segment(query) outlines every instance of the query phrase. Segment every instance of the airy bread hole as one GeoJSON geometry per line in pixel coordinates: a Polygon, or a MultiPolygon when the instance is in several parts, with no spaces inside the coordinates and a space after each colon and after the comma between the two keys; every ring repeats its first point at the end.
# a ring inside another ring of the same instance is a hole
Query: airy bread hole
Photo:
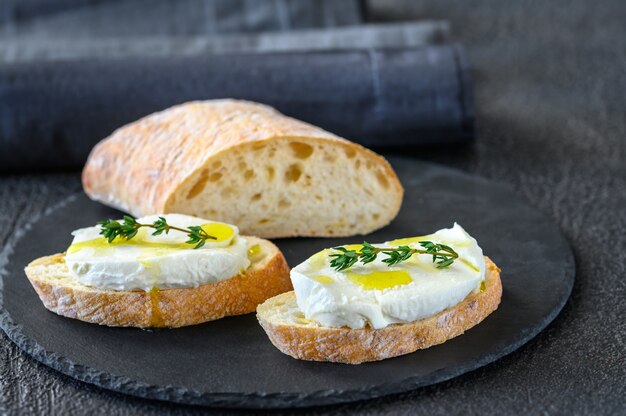
{"type": "Polygon", "coordinates": [[[269,180],[273,180],[275,175],[275,170],[274,168],[270,166],[271,167],[267,167],[267,175],[269,180]]]}
{"type": "Polygon", "coordinates": [[[221,161],[218,161],[214,162],[211,166],[212,169],[216,170],[222,167],[222,163],[221,161]]]}
{"type": "Polygon", "coordinates": [[[243,174],[245,181],[250,181],[255,175],[254,171],[251,169],[247,169],[243,174]]]}
{"type": "Polygon", "coordinates": [[[257,201],[261,199],[262,195],[261,193],[258,193],[254,194],[251,198],[252,201],[257,201]]]}
{"type": "Polygon", "coordinates": [[[290,206],[291,206],[291,202],[285,199],[281,199],[278,204],[279,207],[282,208],[286,208],[290,206]]]}
{"type": "Polygon", "coordinates": [[[213,172],[209,177],[209,181],[213,182],[217,182],[218,181],[222,178],[223,174],[220,172],[213,172]]]}
{"type": "Polygon", "coordinates": [[[355,168],[357,169],[360,168],[361,164],[361,161],[360,160],[356,160],[355,164],[355,168]]]}
{"type": "Polygon", "coordinates": [[[347,147],[343,150],[345,150],[346,157],[350,159],[356,156],[356,150],[352,148],[348,147],[347,147]]]}
{"type": "Polygon", "coordinates": [[[383,173],[379,171],[380,172],[377,172],[376,176],[379,183],[383,188],[388,189],[389,187],[389,182],[388,180],[383,173]]]}
{"type": "Polygon", "coordinates": [[[311,156],[314,150],[313,147],[307,144],[299,142],[291,142],[289,145],[291,148],[295,157],[299,159],[306,159],[311,156]]]}
{"type": "Polygon", "coordinates": [[[269,222],[269,219],[265,218],[260,220],[259,219],[258,224],[265,224],[269,222]]]}
{"type": "Polygon", "coordinates": [[[373,219],[377,221],[378,220],[380,219],[380,214],[378,213],[374,213],[372,217],[373,217],[373,219]]]}
{"type": "Polygon", "coordinates": [[[288,168],[285,173],[285,180],[288,182],[294,182],[298,181],[298,180],[302,174],[302,172],[301,167],[297,164],[293,164],[288,167],[288,168]]]}
{"type": "Polygon", "coordinates": [[[208,172],[205,168],[205,170],[203,170],[198,180],[191,188],[188,193],[186,197],[186,199],[191,199],[195,197],[203,191],[207,183],[208,177],[208,172]]]}

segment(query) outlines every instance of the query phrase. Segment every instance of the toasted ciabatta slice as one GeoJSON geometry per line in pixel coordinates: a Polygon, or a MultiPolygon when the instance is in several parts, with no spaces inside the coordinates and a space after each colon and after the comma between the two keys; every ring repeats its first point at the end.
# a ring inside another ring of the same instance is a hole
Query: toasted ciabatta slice
{"type": "Polygon", "coordinates": [[[26,274],[46,308],[60,315],[88,322],[111,326],[127,326],[144,328],[153,327],[179,327],[198,324],[227,316],[244,314],[254,312],[258,304],[273,296],[292,289],[289,277],[289,268],[282,254],[275,245],[268,241],[252,237],[245,237],[251,244],[260,246],[259,253],[250,258],[251,264],[245,273],[226,280],[193,288],[154,289],[149,292],[141,290],[128,291],[101,289],[83,285],[70,274],[64,260],[64,254],[57,254],[37,259],[30,263],[25,269],[26,274]]]}
{"type": "Polygon", "coordinates": [[[440,344],[463,333],[480,322],[497,309],[500,302],[502,291],[499,268],[486,256],[487,271],[483,289],[475,294],[471,294],[458,304],[431,317],[404,324],[393,324],[380,329],[365,328],[361,329],[354,329],[346,327],[326,327],[305,319],[297,304],[294,291],[281,294],[266,301],[257,307],[257,318],[272,342],[280,351],[295,358],[313,361],[327,361],[353,364],[384,359],[406,354],[435,345],[440,344]]]}
{"type": "Polygon", "coordinates": [[[370,150],[311,125],[283,115],[269,106],[231,99],[186,103],[146,117],[119,129],[93,149],[83,171],[82,180],[85,191],[91,198],[138,216],[177,212],[237,224],[242,233],[266,238],[300,236],[345,236],[368,233],[389,223],[398,213],[404,192],[394,171],[385,159],[370,150]]]}

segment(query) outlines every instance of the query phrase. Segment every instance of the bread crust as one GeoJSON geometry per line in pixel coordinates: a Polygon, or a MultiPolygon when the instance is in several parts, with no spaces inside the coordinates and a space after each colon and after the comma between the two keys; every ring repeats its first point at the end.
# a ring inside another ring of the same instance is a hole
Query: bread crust
{"type": "Polygon", "coordinates": [[[85,192],[91,198],[138,216],[167,212],[169,200],[181,184],[188,178],[202,169],[211,158],[228,149],[247,143],[267,141],[285,137],[319,141],[329,141],[336,142],[360,152],[366,152],[371,160],[383,164],[391,182],[402,191],[397,177],[385,159],[368,149],[307,123],[285,116],[271,107],[262,104],[240,100],[225,99],[188,102],[145,117],[118,129],[110,136],[97,144],[91,152],[82,173],[82,181],[85,192]]]}
{"type": "Polygon", "coordinates": [[[393,324],[381,329],[364,328],[356,329],[345,327],[324,327],[317,324],[280,323],[272,322],[271,315],[272,308],[277,304],[295,303],[295,295],[294,291],[285,293],[268,300],[257,308],[257,318],[273,344],[282,352],[298,359],[313,361],[324,361],[353,364],[380,360],[410,353],[442,343],[461,334],[479,323],[496,310],[500,302],[502,293],[500,270],[489,258],[485,257],[487,266],[485,288],[478,293],[471,294],[458,304],[431,317],[406,324],[393,324]]]}
{"type": "MultiPolygon", "coordinates": [[[[246,101],[225,99],[189,102],[155,113],[122,127],[94,147],[82,172],[83,188],[89,197],[138,217],[158,213],[179,212],[239,224],[235,218],[224,218],[203,212],[185,200],[189,194],[188,189],[198,182],[206,183],[208,172],[212,172],[212,166],[234,152],[253,154],[255,146],[282,141],[298,141],[313,145],[342,147],[346,153],[359,154],[383,176],[388,187],[388,207],[372,225],[365,220],[358,223],[367,225],[357,229],[343,230],[337,226],[334,235],[312,223],[309,230],[295,232],[289,228],[275,232],[252,228],[242,228],[243,232],[268,238],[295,236],[330,236],[364,234],[388,224],[398,213],[403,198],[403,189],[394,171],[385,159],[372,151],[312,125],[286,116],[268,106],[246,101]]],[[[263,213],[256,210],[248,214],[258,221],[264,220],[263,213]]]]}
{"type": "Polygon", "coordinates": [[[263,255],[254,259],[251,265],[245,273],[216,283],[203,285],[196,288],[179,288],[155,290],[148,292],[142,290],[122,291],[93,288],[82,284],[70,275],[64,260],[64,254],[57,254],[36,259],[25,268],[25,273],[46,308],[60,315],[102,325],[147,328],[169,327],[173,328],[194,325],[228,316],[254,312],[258,304],[273,296],[292,289],[289,273],[289,268],[284,257],[277,247],[268,241],[252,237],[246,237],[251,245],[260,244],[263,255]]]}

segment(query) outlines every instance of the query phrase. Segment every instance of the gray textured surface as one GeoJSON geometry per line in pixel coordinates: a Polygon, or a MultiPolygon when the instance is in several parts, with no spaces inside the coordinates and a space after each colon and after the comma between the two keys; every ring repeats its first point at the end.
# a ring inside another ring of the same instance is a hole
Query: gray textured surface
{"type": "MultiPolygon", "coordinates": [[[[573,294],[560,317],[535,339],[515,353],[487,367],[445,383],[398,396],[351,405],[314,410],[318,413],[403,414],[623,414],[626,406],[626,324],[623,318],[626,314],[626,216],[626,120],[624,116],[626,85],[626,28],[626,12],[623,1],[557,1],[511,2],[476,0],[471,2],[442,1],[402,1],[395,11],[377,1],[375,9],[378,18],[449,18],[458,38],[468,46],[475,69],[478,139],[474,147],[450,153],[442,151],[419,152],[421,156],[510,184],[532,204],[553,218],[569,237],[577,257],[577,279],[573,294]]],[[[0,334],[0,412],[20,413],[137,415],[206,413],[205,409],[188,408],[126,397],[75,382],[31,360],[0,334]]],[[[78,175],[44,177],[3,178],[0,187],[0,240],[6,243],[16,223],[45,209],[62,196],[79,189],[78,175]]]]}

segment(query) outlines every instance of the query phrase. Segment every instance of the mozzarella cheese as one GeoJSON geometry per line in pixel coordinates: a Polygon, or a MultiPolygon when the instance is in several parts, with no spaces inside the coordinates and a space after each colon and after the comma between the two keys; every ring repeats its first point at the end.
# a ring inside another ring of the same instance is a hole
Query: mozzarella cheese
{"type": "MultiPolygon", "coordinates": [[[[100,226],[84,228],[73,232],[74,239],[66,253],[65,260],[71,274],[85,285],[116,290],[131,290],[140,289],[148,291],[155,287],[160,288],[187,288],[220,281],[233,277],[248,268],[250,264],[247,254],[247,241],[239,235],[238,227],[231,225],[180,214],[162,215],[170,225],[185,229],[190,226],[200,226],[209,234],[216,237],[216,240],[207,240],[203,248],[195,249],[193,245],[186,243],[188,235],[175,229],[157,236],[150,235],[154,230],[150,228],[140,228],[138,234],[130,240],[118,238],[110,243],[100,235],[100,226]]],[[[156,215],[136,219],[140,223],[152,223],[160,217],[156,215]]]]}
{"type": "MultiPolygon", "coordinates": [[[[451,229],[443,229],[431,235],[395,240],[380,244],[372,244],[376,247],[394,247],[405,245],[415,248],[422,248],[418,243],[426,240],[448,245],[460,255],[450,267],[439,269],[432,262],[432,255],[415,254],[408,260],[390,267],[381,261],[388,256],[379,254],[374,262],[366,264],[358,263],[346,270],[339,272],[330,266],[330,254],[338,252],[331,249],[322,250],[291,270],[291,277],[299,308],[306,318],[323,326],[359,328],[365,327],[380,328],[396,323],[407,323],[431,316],[458,303],[471,293],[479,291],[485,278],[485,263],[482,251],[475,240],[456,222],[451,229]]],[[[343,246],[350,250],[358,250],[361,245],[343,246]]]]}

